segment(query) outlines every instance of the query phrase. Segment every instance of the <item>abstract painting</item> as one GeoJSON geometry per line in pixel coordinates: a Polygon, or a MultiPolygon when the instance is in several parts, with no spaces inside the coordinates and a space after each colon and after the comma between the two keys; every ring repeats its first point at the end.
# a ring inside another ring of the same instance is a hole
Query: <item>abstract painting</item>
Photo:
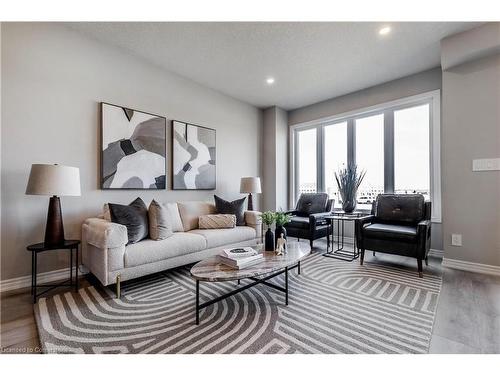
{"type": "Polygon", "coordinates": [[[172,174],[173,172],[173,190],[212,190],[216,188],[216,130],[200,126],[177,121],[173,121],[172,133],[173,151],[172,159],[173,163],[172,174]]]}
{"type": "Polygon", "coordinates": [[[102,144],[101,189],[166,189],[166,119],[163,117],[123,107],[105,103],[101,103],[102,144]]]}

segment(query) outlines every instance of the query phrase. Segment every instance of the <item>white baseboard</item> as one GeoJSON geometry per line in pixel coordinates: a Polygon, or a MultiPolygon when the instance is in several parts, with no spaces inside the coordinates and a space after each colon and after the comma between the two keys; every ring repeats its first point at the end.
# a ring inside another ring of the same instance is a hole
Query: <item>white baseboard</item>
{"type": "Polygon", "coordinates": [[[455,269],[485,274],[497,276],[500,276],[500,266],[496,266],[478,263],[464,261],[446,258],[443,257],[442,266],[450,268],[455,269]]]}
{"type": "MultiPolygon", "coordinates": [[[[0,281],[0,292],[4,292],[19,289],[31,287],[31,275],[26,275],[28,276],[24,276],[0,281]]],[[[51,271],[42,273],[38,273],[37,278],[37,284],[41,285],[45,283],[50,283],[62,281],[69,278],[70,269],[68,268],[51,271]]],[[[86,270],[82,270],[80,266],[79,271],[79,275],[84,275],[86,270]]],[[[75,273],[75,266],[73,269],[73,276],[75,273]]]]}
{"type": "Polygon", "coordinates": [[[429,250],[429,255],[436,258],[444,258],[444,250],[432,249],[429,250]]]}

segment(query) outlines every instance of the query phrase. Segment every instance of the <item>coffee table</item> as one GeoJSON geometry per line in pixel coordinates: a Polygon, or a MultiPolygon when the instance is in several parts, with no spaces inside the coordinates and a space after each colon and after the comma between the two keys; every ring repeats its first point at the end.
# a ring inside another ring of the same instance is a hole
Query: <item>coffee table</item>
{"type": "Polygon", "coordinates": [[[263,250],[263,245],[252,246],[253,248],[264,255],[264,259],[262,262],[241,270],[231,268],[225,265],[220,262],[218,256],[213,256],[196,263],[191,269],[191,276],[196,280],[196,324],[199,325],[199,314],[200,310],[254,286],[260,284],[273,288],[285,293],[285,304],[288,305],[288,271],[297,268],[298,275],[300,272],[300,261],[312,252],[309,244],[302,242],[287,242],[287,243],[287,250],[286,254],[279,256],[272,251],[267,251],[263,250]],[[209,301],[200,304],[199,291],[200,281],[209,282],[221,282],[238,280],[238,284],[241,279],[251,279],[253,282],[209,301]],[[285,286],[283,287],[267,281],[284,273],[285,275],[285,286]]]}

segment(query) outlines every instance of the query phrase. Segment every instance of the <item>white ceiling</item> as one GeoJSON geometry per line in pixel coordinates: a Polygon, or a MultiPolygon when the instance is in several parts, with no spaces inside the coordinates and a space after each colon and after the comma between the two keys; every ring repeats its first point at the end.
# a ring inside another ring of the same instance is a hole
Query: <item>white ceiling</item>
{"type": "Polygon", "coordinates": [[[276,105],[289,110],[368,87],[439,66],[440,62],[440,41],[443,37],[478,26],[478,23],[427,22],[421,23],[389,23],[393,30],[388,36],[380,36],[377,31],[385,24],[357,22],[305,23],[297,22],[275,23],[263,22],[241,23],[145,23],[121,22],[117,23],[67,23],[70,27],[99,40],[127,49],[132,53],[173,72],[233,97],[261,108],[276,105]],[[268,86],[265,81],[270,75],[276,79],[274,86],[268,86]]]}

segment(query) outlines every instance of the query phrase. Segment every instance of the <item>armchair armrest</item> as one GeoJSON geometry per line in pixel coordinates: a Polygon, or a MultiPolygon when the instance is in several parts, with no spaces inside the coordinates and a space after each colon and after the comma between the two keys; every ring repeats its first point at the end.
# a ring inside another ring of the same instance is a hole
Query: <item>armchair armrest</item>
{"type": "Polygon", "coordinates": [[[285,211],[286,214],[291,214],[292,216],[296,216],[298,215],[298,211],[296,210],[288,210],[290,211],[285,211]]]}
{"type": "Polygon", "coordinates": [[[92,218],[85,220],[84,225],[86,229],[86,235],[84,240],[88,243],[100,249],[115,248],[125,246],[128,242],[128,235],[126,226],[98,218],[92,218]]]}
{"type": "Polygon", "coordinates": [[[244,216],[246,225],[251,227],[255,229],[256,233],[256,238],[257,238],[261,237],[262,229],[262,223],[261,212],[257,211],[245,211],[244,216]]]}
{"type": "Polygon", "coordinates": [[[310,214],[309,217],[309,221],[311,233],[312,233],[316,230],[316,226],[322,221],[325,220],[324,217],[331,214],[331,212],[321,212],[323,213],[310,214]]]}
{"type": "Polygon", "coordinates": [[[417,225],[417,239],[418,247],[419,251],[423,252],[422,257],[424,259],[430,247],[431,227],[431,220],[421,220],[417,225]]]}
{"type": "Polygon", "coordinates": [[[367,224],[372,223],[376,216],[372,215],[367,215],[369,216],[359,217],[361,218],[356,218],[355,223],[355,235],[357,243],[357,246],[362,249],[364,248],[363,245],[363,227],[367,224]]]}

